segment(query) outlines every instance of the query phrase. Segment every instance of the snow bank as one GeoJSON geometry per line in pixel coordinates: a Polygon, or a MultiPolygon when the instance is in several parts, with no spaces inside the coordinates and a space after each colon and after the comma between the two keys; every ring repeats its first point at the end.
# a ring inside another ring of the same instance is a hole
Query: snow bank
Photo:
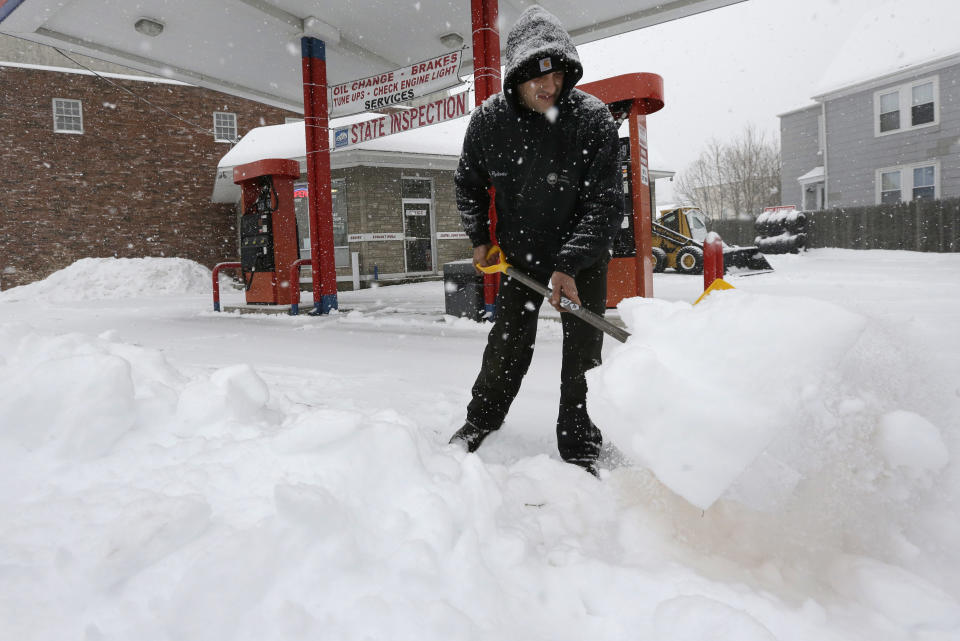
{"type": "Polygon", "coordinates": [[[211,271],[196,262],[180,258],[83,258],[40,281],[0,292],[0,301],[18,301],[41,300],[55,301],[100,300],[115,300],[145,296],[165,296],[177,294],[211,294],[211,271]]]}
{"type": "MultiPolygon", "coordinates": [[[[10,391],[0,405],[0,507],[4,515],[0,617],[4,638],[272,639],[313,638],[358,639],[567,639],[602,636],[615,629],[595,614],[623,608],[602,598],[611,574],[624,595],[651,592],[659,579],[617,570],[607,555],[605,539],[619,529],[617,507],[598,483],[578,469],[542,455],[507,466],[489,466],[422,432],[421,422],[396,411],[355,404],[370,383],[317,373],[306,384],[297,376],[267,386],[268,375],[243,365],[186,372],[168,362],[159,352],[113,341],[109,336],[51,335],[8,324],[0,332],[0,384],[10,391]],[[75,361],[86,363],[87,372],[63,400],[64,379],[81,373],[75,361]],[[604,534],[595,541],[576,539],[594,530],[604,534]]],[[[642,618],[623,629],[653,629],[642,618]]]]}
{"type": "MultiPolygon", "coordinates": [[[[649,500],[634,469],[608,475],[604,483],[543,454],[505,465],[488,464],[451,446],[424,428],[425,418],[362,402],[370,380],[315,372],[306,383],[296,372],[283,375],[240,365],[204,369],[176,367],[159,352],[101,337],[44,334],[21,324],[0,327],[0,383],[8,392],[0,402],[0,507],[4,516],[0,627],[8,638],[283,640],[296,638],[375,639],[704,639],[751,641],[859,638],[832,632],[858,629],[857,616],[888,617],[868,629],[889,629],[891,640],[905,629],[926,630],[925,639],[948,639],[960,622],[960,609],[952,596],[912,572],[864,556],[826,556],[823,580],[861,610],[828,618],[825,609],[810,599],[798,606],[789,596],[789,561],[766,561],[753,578],[679,546],[694,521],[702,534],[757,550],[756,520],[744,512],[711,522],[668,503],[668,519],[649,500]]],[[[923,469],[937,463],[934,444],[909,464],[923,469]]],[[[893,415],[885,440],[896,441],[898,427],[918,419],[893,415]]],[[[718,297],[712,317],[727,305],[718,297]]]]}
{"type": "MultiPolygon", "coordinates": [[[[707,509],[781,433],[795,426],[805,404],[823,397],[836,377],[831,375],[864,328],[864,319],[826,303],[808,299],[750,295],[732,289],[709,296],[699,306],[648,299],[627,299],[621,306],[621,314],[634,336],[601,367],[587,374],[591,393],[588,402],[593,420],[630,456],[656,473],[661,481],[695,505],[707,509]]],[[[779,469],[774,478],[784,478],[779,469]]]]}
{"type": "Polygon", "coordinates": [[[853,314],[825,301],[731,291],[715,292],[696,307],[686,303],[630,298],[620,309],[633,336],[588,375],[590,415],[627,456],[647,467],[657,479],[640,476],[644,495],[680,515],[678,495],[703,510],[704,527],[676,518],[677,527],[706,549],[741,558],[806,557],[828,574],[833,588],[888,616],[898,625],[956,631],[960,625],[960,610],[954,597],[905,568],[935,576],[960,558],[954,543],[960,532],[953,518],[960,467],[956,462],[958,436],[955,423],[935,423],[920,410],[944,417],[937,404],[944,390],[925,373],[929,356],[909,353],[911,341],[901,328],[853,314]],[[861,552],[868,560],[836,555],[841,549],[861,552]],[[704,536],[704,528],[716,531],[716,536],[704,536]]]}

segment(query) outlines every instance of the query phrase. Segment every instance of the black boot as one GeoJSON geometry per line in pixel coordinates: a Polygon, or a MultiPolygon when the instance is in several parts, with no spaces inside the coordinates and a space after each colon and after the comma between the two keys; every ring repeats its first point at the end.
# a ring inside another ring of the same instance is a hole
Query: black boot
{"type": "Polygon", "coordinates": [[[449,444],[458,444],[465,448],[467,452],[473,452],[477,450],[485,438],[494,430],[482,429],[467,421],[451,438],[449,444]]]}
{"type": "Polygon", "coordinates": [[[590,419],[583,404],[572,405],[561,403],[557,426],[558,449],[562,459],[567,462],[582,467],[598,478],[596,463],[599,456],[603,441],[601,432],[590,419]]]}
{"type": "Polygon", "coordinates": [[[596,465],[596,460],[567,460],[566,462],[576,465],[583,468],[589,473],[595,477],[599,479],[599,474],[598,469],[596,465]]]}

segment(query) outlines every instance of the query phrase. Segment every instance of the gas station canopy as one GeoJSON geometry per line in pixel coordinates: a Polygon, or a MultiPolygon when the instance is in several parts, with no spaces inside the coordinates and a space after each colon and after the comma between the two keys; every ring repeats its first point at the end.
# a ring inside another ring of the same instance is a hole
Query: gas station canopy
{"type": "MultiPolygon", "coordinates": [[[[207,88],[295,111],[303,111],[303,85],[300,38],[309,35],[326,43],[328,83],[335,84],[378,74],[467,47],[461,75],[471,74],[471,0],[345,0],[325,2],[314,0],[137,0],[0,0],[0,32],[207,88]]],[[[578,45],[731,4],[744,0],[543,0],[539,3],[560,19],[578,45]]],[[[531,2],[524,0],[499,0],[499,30],[505,33],[531,2]]]]}

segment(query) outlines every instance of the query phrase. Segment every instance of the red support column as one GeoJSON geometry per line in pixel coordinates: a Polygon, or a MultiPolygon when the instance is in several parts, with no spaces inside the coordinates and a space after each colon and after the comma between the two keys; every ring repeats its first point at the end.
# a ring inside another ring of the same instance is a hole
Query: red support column
{"type": "Polygon", "coordinates": [[[497,93],[501,90],[500,56],[500,40],[497,26],[498,12],[498,0],[471,0],[471,10],[473,31],[472,36],[474,60],[474,73],[476,100],[478,106],[488,97],[497,93]]]}
{"type": "Polygon", "coordinates": [[[328,124],[327,82],[324,41],[311,37],[303,37],[301,41],[302,49],[302,65],[307,163],[312,271],[314,306],[313,314],[325,314],[338,307],[336,280],[330,169],[330,154],[328,124]]]}
{"type": "Polygon", "coordinates": [[[653,297],[652,231],[651,220],[652,205],[650,196],[646,124],[645,112],[640,100],[634,100],[631,105],[629,120],[629,127],[631,170],[631,183],[634,218],[634,241],[636,252],[637,272],[637,296],[646,297],[653,297]]]}
{"type": "MultiPolygon", "coordinates": [[[[498,10],[498,0],[471,0],[473,58],[476,106],[480,106],[488,97],[501,91],[500,52],[500,40],[497,26],[498,10]]],[[[489,316],[495,312],[495,301],[500,281],[500,273],[484,276],[484,294],[485,310],[489,316]]],[[[491,242],[496,244],[496,214],[494,202],[495,194],[491,188],[489,216],[491,221],[490,230],[491,242]]]]}

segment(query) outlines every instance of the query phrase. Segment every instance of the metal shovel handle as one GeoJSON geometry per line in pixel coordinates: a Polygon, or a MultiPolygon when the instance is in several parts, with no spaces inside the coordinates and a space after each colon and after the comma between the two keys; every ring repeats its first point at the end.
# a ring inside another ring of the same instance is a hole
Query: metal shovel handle
{"type": "MultiPolygon", "coordinates": [[[[529,288],[547,298],[552,297],[552,290],[508,263],[499,246],[494,245],[488,253],[487,258],[491,258],[496,254],[500,254],[500,262],[486,267],[476,265],[477,269],[486,274],[502,273],[517,280],[529,288]]],[[[625,343],[630,334],[625,330],[611,323],[600,316],[586,309],[562,296],[560,305],[570,313],[621,342],[625,343]]]]}

